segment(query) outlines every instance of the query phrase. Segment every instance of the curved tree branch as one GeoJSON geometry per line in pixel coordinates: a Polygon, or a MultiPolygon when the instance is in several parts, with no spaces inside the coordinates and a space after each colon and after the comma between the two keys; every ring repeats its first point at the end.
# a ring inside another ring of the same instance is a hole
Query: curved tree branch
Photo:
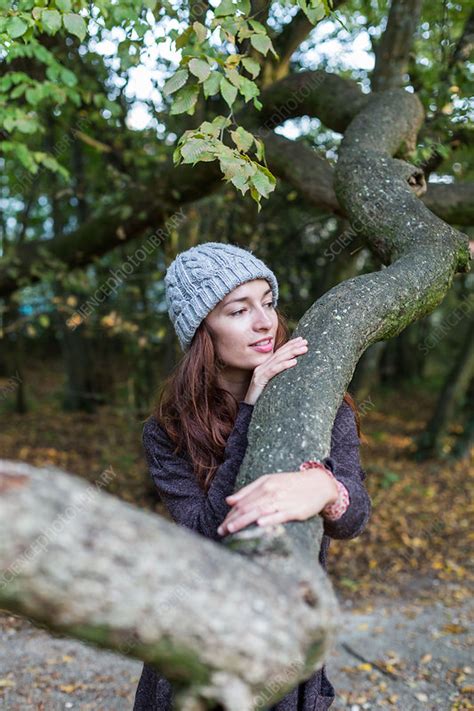
{"type": "Polygon", "coordinates": [[[252,699],[263,690],[268,699],[281,697],[302,678],[310,676],[321,663],[340,620],[338,604],[326,575],[314,561],[311,576],[317,583],[317,593],[308,599],[304,586],[283,565],[273,574],[252,560],[234,554],[221,545],[100,491],[115,474],[106,469],[98,482],[89,484],[56,468],[38,468],[19,462],[0,460],[0,606],[40,623],[49,629],[151,663],[188,696],[196,689],[231,711],[253,711],[252,699]]]}
{"type": "MultiPolygon", "coordinates": [[[[360,223],[361,231],[387,268],[347,280],[323,295],[302,317],[294,333],[308,338],[309,350],[297,370],[287,370],[271,381],[256,404],[248,434],[248,448],[236,481],[237,490],[254,480],[259,472],[290,471],[307,458],[320,459],[328,455],[334,418],[359,359],[370,344],[396,335],[412,322],[431,312],[444,297],[456,272],[469,270],[468,238],[434,216],[414,194],[407,181],[418,169],[393,155],[413,149],[423,117],[423,109],[418,97],[401,89],[375,95],[368,106],[355,117],[348,128],[341,147],[335,177],[336,193],[352,224],[360,223]]],[[[251,526],[231,536],[230,544],[238,550],[245,550],[266,568],[277,570],[282,567],[281,549],[289,551],[283,565],[297,575],[312,570],[315,549],[321,541],[323,522],[311,519],[303,523],[293,522],[277,529],[279,548],[270,551],[259,526],[251,526]]]]}
{"type": "MultiPolygon", "coordinates": [[[[269,131],[259,130],[255,133],[264,140],[267,159],[270,169],[279,177],[294,187],[309,204],[343,217],[349,217],[337,198],[334,187],[334,168],[325,157],[320,155],[303,141],[294,141],[269,131]]],[[[464,226],[474,225],[474,183],[456,183],[450,184],[428,183],[420,190],[417,181],[423,178],[423,174],[413,165],[413,173],[409,172],[407,182],[414,192],[433,213],[449,224],[464,226]]]]}
{"type": "Polygon", "coordinates": [[[355,115],[369,101],[369,95],[363,94],[357,82],[325,71],[318,70],[298,72],[290,75],[270,86],[262,92],[262,111],[244,114],[242,121],[247,121],[249,126],[272,129],[290,118],[306,115],[319,118],[324,125],[334,131],[342,133],[355,115]]]}
{"type": "Polygon", "coordinates": [[[429,183],[427,187],[427,192],[422,198],[424,204],[436,215],[449,224],[464,226],[470,226],[474,225],[474,183],[454,183],[450,184],[434,183],[429,183]]]}
{"type": "Polygon", "coordinates": [[[271,131],[258,130],[254,133],[264,141],[266,158],[271,171],[299,191],[304,198],[309,204],[339,215],[343,215],[333,187],[334,170],[328,160],[302,141],[296,141],[288,139],[271,131]]]}
{"type": "Polygon", "coordinates": [[[371,85],[373,91],[377,91],[404,86],[404,76],[407,72],[414,33],[418,25],[423,0],[392,0],[385,30],[376,48],[375,55],[375,64],[372,76],[371,85]]]}

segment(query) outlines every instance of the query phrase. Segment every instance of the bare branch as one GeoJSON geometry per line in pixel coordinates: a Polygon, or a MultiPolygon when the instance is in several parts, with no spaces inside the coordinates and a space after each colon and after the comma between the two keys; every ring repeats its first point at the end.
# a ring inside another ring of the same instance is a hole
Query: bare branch
{"type": "MultiPolygon", "coordinates": [[[[280,33],[272,40],[276,51],[281,59],[272,61],[272,73],[275,80],[281,79],[288,75],[290,67],[290,61],[292,56],[299,46],[309,35],[316,28],[309,20],[307,16],[302,10],[298,11],[290,22],[284,26],[280,33]]],[[[332,9],[336,10],[339,6],[343,4],[344,0],[334,0],[332,9]]]]}
{"type": "Polygon", "coordinates": [[[375,54],[375,65],[372,76],[371,84],[373,92],[403,86],[405,82],[405,75],[407,71],[414,34],[418,24],[421,11],[422,0],[392,0],[385,30],[377,46],[375,54]]]}
{"type": "Polygon", "coordinates": [[[449,184],[435,183],[429,183],[427,192],[422,199],[423,203],[435,214],[446,222],[450,224],[462,226],[474,226],[474,183],[453,183],[449,184]]]}

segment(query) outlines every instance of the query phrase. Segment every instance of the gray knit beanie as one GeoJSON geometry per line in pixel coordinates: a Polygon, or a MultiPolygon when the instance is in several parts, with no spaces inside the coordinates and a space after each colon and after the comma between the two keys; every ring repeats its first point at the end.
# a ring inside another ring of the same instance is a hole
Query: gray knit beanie
{"type": "Polygon", "coordinates": [[[202,321],[223,298],[236,287],[248,281],[259,278],[267,279],[272,289],[273,297],[273,305],[277,306],[278,296],[278,282],[273,272],[249,250],[230,244],[208,242],[179,253],[167,269],[165,277],[166,299],[169,316],[173,324],[183,352],[189,348],[195,332],[202,321]]]}

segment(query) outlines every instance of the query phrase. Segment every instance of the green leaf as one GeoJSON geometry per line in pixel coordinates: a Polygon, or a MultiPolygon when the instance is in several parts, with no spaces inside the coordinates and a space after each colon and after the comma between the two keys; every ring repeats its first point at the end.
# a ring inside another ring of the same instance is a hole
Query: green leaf
{"type": "Polygon", "coordinates": [[[68,178],[69,174],[66,168],[59,163],[53,156],[46,153],[36,151],[38,152],[34,152],[34,156],[37,162],[43,165],[48,169],[61,175],[66,178],[68,178]]]}
{"type": "Polygon", "coordinates": [[[61,67],[60,72],[60,77],[63,83],[67,86],[71,88],[77,85],[77,78],[75,74],[70,70],[65,67],[61,67]]]}
{"type": "Polygon", "coordinates": [[[176,49],[180,49],[186,46],[193,32],[193,30],[192,26],[188,26],[184,32],[179,35],[175,41],[175,45],[176,49]]]}
{"type": "Polygon", "coordinates": [[[16,143],[16,149],[14,153],[15,156],[27,170],[34,174],[38,173],[38,167],[34,161],[33,157],[30,150],[22,143],[16,143]]]}
{"type": "Polygon", "coordinates": [[[242,60],[242,63],[245,68],[252,76],[252,78],[256,78],[260,72],[260,66],[258,62],[254,58],[250,57],[247,57],[242,60]]]}
{"type": "Polygon", "coordinates": [[[197,21],[195,21],[192,26],[196,35],[197,39],[199,43],[203,43],[206,40],[207,36],[207,28],[201,23],[197,21]]]}
{"type": "Polygon", "coordinates": [[[270,171],[262,166],[258,166],[257,171],[251,179],[252,183],[260,195],[267,198],[270,193],[275,189],[276,181],[275,177],[270,173],[270,171]]]}
{"type": "Polygon", "coordinates": [[[242,167],[242,160],[233,156],[221,156],[219,159],[220,166],[223,173],[226,179],[229,180],[233,177],[243,173],[242,167]]]}
{"type": "Polygon", "coordinates": [[[35,133],[38,129],[38,123],[36,119],[29,117],[25,115],[21,117],[15,121],[16,128],[21,132],[27,134],[31,134],[35,133]]]}
{"type": "Polygon", "coordinates": [[[264,25],[257,21],[253,19],[249,19],[249,23],[256,33],[266,34],[266,29],[264,25]]]}
{"type": "Polygon", "coordinates": [[[190,85],[181,89],[176,96],[170,110],[170,114],[178,114],[186,112],[191,115],[194,113],[194,108],[199,95],[199,85],[190,85]]]}
{"type": "MultiPolygon", "coordinates": [[[[25,93],[25,97],[29,104],[34,105],[38,104],[44,97],[45,94],[42,86],[37,86],[33,87],[29,87],[25,93]]],[[[13,97],[13,93],[12,91],[11,97],[13,97]]]]}
{"type": "Polygon", "coordinates": [[[44,9],[41,15],[41,19],[44,30],[49,34],[54,34],[60,29],[61,25],[61,17],[60,13],[56,10],[48,10],[44,9]]]}
{"type": "Polygon", "coordinates": [[[27,31],[28,27],[27,23],[23,21],[20,17],[14,15],[9,21],[6,27],[6,30],[10,38],[15,39],[23,35],[27,31]]]}
{"type": "Polygon", "coordinates": [[[208,150],[213,147],[208,141],[201,139],[190,139],[181,147],[181,154],[184,163],[195,163],[200,160],[209,156],[212,161],[216,157],[208,150]]]}
{"type": "Polygon", "coordinates": [[[271,41],[269,37],[265,35],[261,34],[255,34],[251,36],[250,41],[254,48],[265,56],[268,52],[271,47],[271,41]]]}
{"type": "Polygon", "coordinates": [[[80,41],[83,41],[86,35],[87,31],[87,27],[83,17],[75,13],[67,13],[63,15],[63,23],[68,32],[75,36],[79,38],[80,41]]]}
{"type": "Polygon", "coordinates": [[[188,69],[184,68],[179,70],[171,77],[167,80],[163,88],[163,92],[165,95],[169,95],[173,93],[182,87],[186,82],[188,78],[189,74],[188,69]]]}
{"type": "Polygon", "coordinates": [[[188,66],[190,71],[198,78],[200,83],[206,80],[210,74],[211,70],[209,64],[205,61],[201,59],[196,58],[192,58],[189,62],[188,66]]]}
{"type": "Polygon", "coordinates": [[[231,182],[236,188],[240,190],[244,196],[249,188],[248,181],[247,177],[243,174],[237,174],[231,178],[231,182]]]}
{"type": "Polygon", "coordinates": [[[264,161],[265,159],[265,148],[264,143],[261,139],[255,138],[256,148],[256,155],[258,160],[260,161],[264,161]]]}
{"type": "Polygon", "coordinates": [[[14,130],[15,124],[15,120],[14,116],[10,115],[5,117],[3,120],[3,127],[4,127],[6,131],[10,132],[14,130]]]}
{"type": "Polygon", "coordinates": [[[236,98],[238,92],[237,88],[230,83],[225,77],[221,77],[220,86],[221,93],[224,99],[230,108],[231,108],[236,98]]]}
{"type": "Polygon", "coordinates": [[[251,5],[250,0],[238,0],[237,4],[237,8],[243,12],[246,16],[250,15],[251,11],[251,5]]]}
{"type": "Polygon", "coordinates": [[[241,76],[238,71],[234,68],[230,68],[226,67],[225,72],[226,76],[232,84],[238,88],[240,85],[242,77],[241,76]]]}
{"type": "Polygon", "coordinates": [[[246,22],[244,21],[241,25],[238,31],[237,35],[239,40],[241,41],[245,39],[247,39],[251,37],[253,33],[246,22]]]}
{"type": "Polygon", "coordinates": [[[232,0],[223,0],[218,7],[214,9],[215,17],[219,17],[229,15],[234,15],[237,7],[233,4],[232,0]]]}
{"type": "MultiPolygon", "coordinates": [[[[214,125],[208,121],[203,121],[200,125],[198,129],[198,133],[200,133],[217,138],[220,130],[218,126],[214,125]]],[[[198,134],[195,134],[196,137],[199,137],[198,134]]]]}
{"type": "Polygon", "coordinates": [[[212,124],[213,126],[217,126],[220,130],[228,126],[231,122],[230,118],[219,115],[213,119],[212,124]]]}
{"type": "Polygon", "coordinates": [[[208,78],[204,81],[203,85],[203,89],[205,98],[207,98],[218,93],[220,88],[220,83],[222,75],[218,71],[213,71],[208,78]]]}
{"type": "Polygon", "coordinates": [[[70,12],[71,10],[71,0],[56,0],[55,4],[58,9],[64,13],[70,12]]]}
{"type": "Polygon", "coordinates": [[[10,95],[10,99],[15,99],[22,95],[26,90],[28,85],[24,83],[20,84],[19,84],[11,91],[10,95]]]}
{"type": "Polygon", "coordinates": [[[242,76],[239,89],[240,93],[244,96],[246,102],[255,97],[259,95],[260,93],[259,87],[252,81],[242,76]]]}
{"type": "Polygon", "coordinates": [[[320,2],[312,2],[309,7],[303,9],[308,18],[312,24],[315,24],[325,17],[326,15],[324,4],[320,2]]]}
{"type": "Polygon", "coordinates": [[[232,139],[236,145],[239,151],[246,153],[251,147],[253,143],[254,139],[253,135],[245,130],[243,127],[239,126],[235,131],[230,132],[232,139]]]}
{"type": "Polygon", "coordinates": [[[250,188],[250,192],[252,197],[257,204],[258,206],[258,212],[262,211],[261,210],[261,205],[260,203],[261,197],[257,190],[252,186],[250,188]]]}

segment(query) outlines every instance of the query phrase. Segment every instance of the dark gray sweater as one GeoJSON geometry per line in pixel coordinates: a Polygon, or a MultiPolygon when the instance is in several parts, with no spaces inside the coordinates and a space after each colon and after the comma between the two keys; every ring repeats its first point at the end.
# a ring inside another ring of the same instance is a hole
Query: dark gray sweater
{"type": "MultiPolygon", "coordinates": [[[[230,509],[224,498],[234,492],[236,478],[247,447],[247,432],[254,407],[241,401],[236,419],[226,445],[224,460],[218,468],[207,494],[202,490],[197,482],[189,459],[173,455],[173,445],[154,417],[150,417],[144,425],[142,439],[150,474],[166,507],[177,524],[187,527],[220,543],[225,539],[216,532],[230,509]]],[[[354,414],[350,406],[343,400],[337,412],[332,431],[330,456],[321,460],[348,489],[351,504],[337,521],[324,520],[324,532],[319,553],[319,563],[326,571],[328,550],[330,538],[345,539],[355,538],[362,532],[368,521],[372,506],[370,498],[363,482],[366,475],[361,466],[359,454],[360,445],[354,414]]],[[[326,675],[324,664],[314,675],[297,686],[275,705],[258,711],[326,711],[334,701],[334,688],[326,675]]],[[[169,711],[173,710],[172,697],[171,683],[145,662],[136,692],[133,711],[169,711]]]]}

